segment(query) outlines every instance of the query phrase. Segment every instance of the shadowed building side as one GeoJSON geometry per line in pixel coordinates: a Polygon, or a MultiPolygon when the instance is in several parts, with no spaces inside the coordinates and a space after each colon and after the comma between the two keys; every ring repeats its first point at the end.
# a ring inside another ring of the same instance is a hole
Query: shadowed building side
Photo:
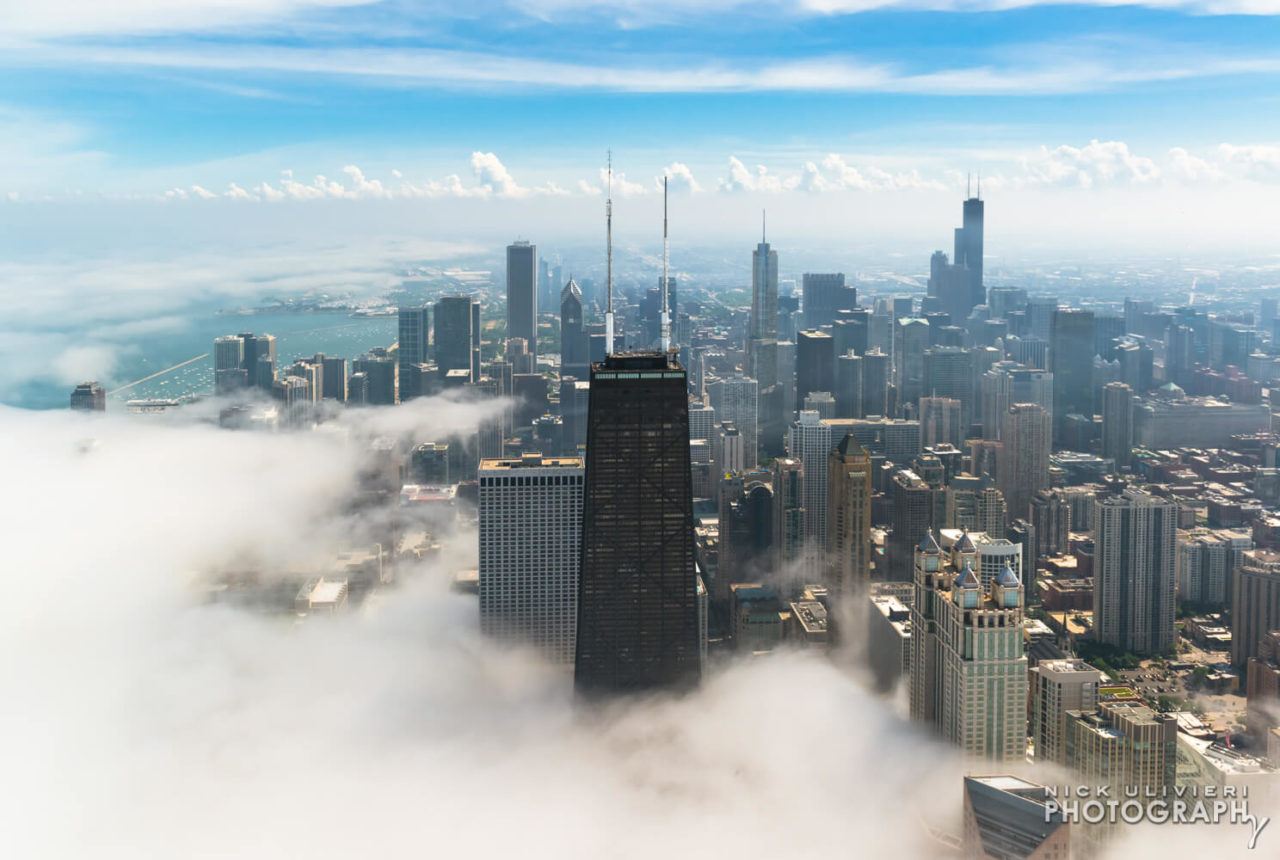
{"type": "Polygon", "coordinates": [[[588,427],[575,686],[580,694],[594,695],[692,687],[700,680],[701,666],[694,542],[686,372],[672,356],[654,352],[612,355],[592,366],[588,427]]]}

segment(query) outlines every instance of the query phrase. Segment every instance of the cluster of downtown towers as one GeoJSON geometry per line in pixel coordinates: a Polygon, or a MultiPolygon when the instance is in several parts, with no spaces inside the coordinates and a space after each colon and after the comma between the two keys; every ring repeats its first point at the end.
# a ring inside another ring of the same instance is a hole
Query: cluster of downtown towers
{"type": "MultiPolygon", "coordinates": [[[[1099,328],[1092,313],[1038,302],[1019,288],[985,288],[983,269],[983,200],[965,199],[952,255],[934,253],[924,300],[892,295],[864,308],[843,275],[805,275],[801,305],[778,294],[778,257],[763,235],[753,254],[751,309],[741,344],[686,334],[669,350],[658,349],[639,327],[628,348],[606,356],[584,322],[582,293],[571,279],[561,293],[561,377],[589,377],[573,618],[526,596],[486,594],[486,567],[521,590],[520,551],[485,533],[486,504],[547,516],[526,499],[564,485],[554,470],[573,465],[573,458],[527,460],[528,470],[481,463],[481,613],[490,631],[521,629],[573,656],[577,688],[585,694],[688,687],[700,678],[709,626],[731,627],[729,585],[794,566],[835,601],[877,579],[907,582],[918,575],[919,547],[942,523],[935,480],[919,464],[937,463],[950,478],[959,472],[960,447],[973,437],[976,511],[967,527],[1003,541],[1012,533],[1026,549],[1003,570],[983,571],[981,586],[1000,585],[1000,601],[1026,599],[1022,581],[1034,568],[1035,539],[1026,523],[1033,495],[1049,486],[1049,455],[1055,441],[1074,448],[1072,434],[1094,423],[1094,360],[1099,328]],[[695,540],[694,497],[707,498],[718,508],[720,535],[719,581],[709,582],[695,540]],[[885,554],[876,560],[871,534],[872,494],[880,489],[892,500],[885,554]],[[975,381],[998,370],[1002,397],[982,397],[975,381]],[[719,426],[705,428],[709,387],[719,386],[719,426]],[[690,449],[711,450],[710,483],[696,481],[700,464],[690,449]],[[873,471],[896,466],[892,486],[873,489],[873,471]],[[555,634],[537,633],[539,614],[554,616],[555,634]],[[755,506],[760,485],[768,486],[768,516],[755,506]],[[772,471],[757,468],[760,457],[772,460],[772,471]]],[[[536,246],[518,242],[507,249],[507,336],[536,356],[539,270],[536,246]]],[[[1166,604],[1158,595],[1120,595],[1138,614],[1119,612],[1109,622],[1117,645],[1163,651],[1170,642],[1139,640],[1172,632],[1172,592],[1166,604]]],[[[969,584],[958,568],[948,582],[969,584]]],[[[1127,426],[1116,445],[1132,444],[1127,426]]],[[[1158,544],[1174,536],[1171,522],[1158,544]]]]}

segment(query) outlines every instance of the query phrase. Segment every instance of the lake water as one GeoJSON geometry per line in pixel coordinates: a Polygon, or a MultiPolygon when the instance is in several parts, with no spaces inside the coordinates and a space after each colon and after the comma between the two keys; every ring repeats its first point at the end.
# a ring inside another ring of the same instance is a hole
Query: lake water
{"type": "MultiPolygon", "coordinates": [[[[130,399],[173,398],[213,392],[213,339],[219,335],[247,332],[277,336],[278,366],[284,367],[300,357],[321,353],[351,359],[376,346],[388,347],[398,338],[396,317],[353,317],[342,311],[336,312],[236,314],[204,313],[191,315],[182,330],[149,335],[121,344],[121,355],[113,379],[107,383],[109,409],[130,399]],[[129,387],[124,386],[206,353],[204,358],[129,387]]],[[[14,405],[30,408],[66,408],[70,391],[68,387],[44,380],[27,385],[19,392],[14,405]]]]}

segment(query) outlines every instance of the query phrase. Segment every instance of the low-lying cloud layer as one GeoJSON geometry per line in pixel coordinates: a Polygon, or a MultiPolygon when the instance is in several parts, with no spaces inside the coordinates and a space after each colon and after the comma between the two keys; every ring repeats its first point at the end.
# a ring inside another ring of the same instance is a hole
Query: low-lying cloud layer
{"type": "MultiPolygon", "coordinates": [[[[15,488],[3,501],[8,579],[0,644],[8,655],[0,674],[7,701],[0,723],[6,742],[5,852],[20,857],[308,856],[686,856],[725,852],[738,856],[814,856],[874,845],[924,857],[930,846],[913,800],[923,791],[952,813],[958,802],[958,767],[951,754],[927,741],[837,667],[815,657],[787,655],[730,670],[687,699],[640,702],[601,715],[574,708],[566,675],[524,652],[499,650],[479,637],[475,601],[447,590],[451,570],[474,561],[474,533],[459,529],[438,561],[424,564],[358,614],[302,623],[202,603],[198,573],[253,556],[268,566],[315,558],[345,540],[360,541],[361,522],[341,513],[352,492],[359,445],[347,441],[384,428],[378,409],[364,415],[374,426],[337,425],[339,432],[255,436],[194,424],[2,410],[0,452],[15,488]]],[[[476,418],[458,406],[435,403],[410,410],[424,436],[462,427],[476,418]]]]}

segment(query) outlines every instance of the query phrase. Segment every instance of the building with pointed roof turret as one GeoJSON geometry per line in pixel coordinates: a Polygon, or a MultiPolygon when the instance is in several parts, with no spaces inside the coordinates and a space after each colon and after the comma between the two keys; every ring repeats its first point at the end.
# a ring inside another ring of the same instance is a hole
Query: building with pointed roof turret
{"type": "Polygon", "coordinates": [[[930,532],[914,551],[915,597],[912,610],[911,717],[935,725],[937,732],[972,756],[1006,761],[1024,758],[1026,746],[1027,661],[1023,642],[1025,596],[1021,579],[1007,560],[993,577],[983,576],[979,547],[966,532],[944,552],[930,532]]]}

